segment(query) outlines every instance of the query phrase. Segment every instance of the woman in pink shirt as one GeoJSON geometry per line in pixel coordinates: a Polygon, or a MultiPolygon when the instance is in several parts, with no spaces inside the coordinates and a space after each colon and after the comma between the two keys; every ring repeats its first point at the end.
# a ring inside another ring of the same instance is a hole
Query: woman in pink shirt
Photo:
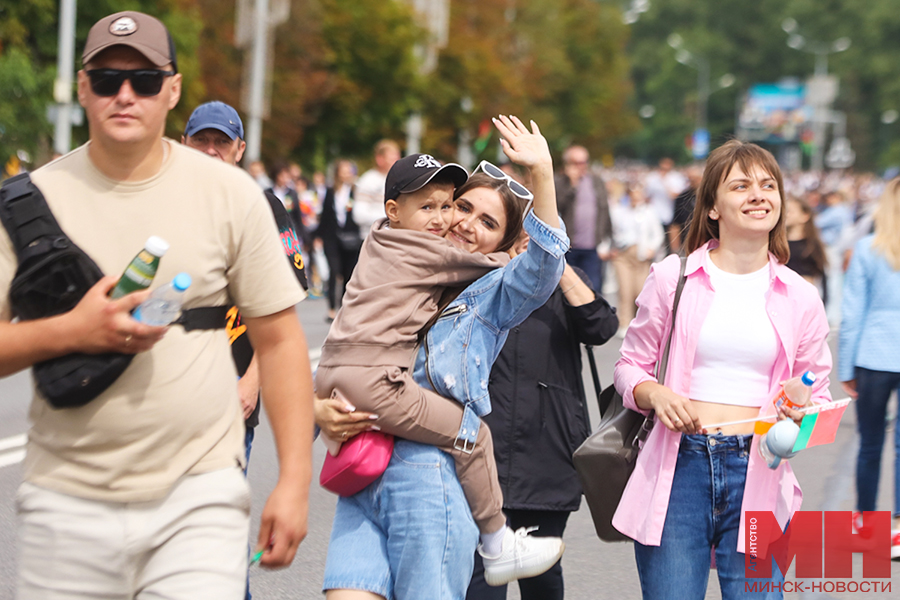
{"type": "MultiPolygon", "coordinates": [[[[713,427],[719,424],[776,413],[772,401],[784,380],[810,369],[819,377],[812,390],[812,402],[831,401],[827,384],[832,359],[825,341],[829,328],[816,288],[785,266],[789,255],[782,208],[784,201],[781,172],[772,154],[755,145],[732,140],[713,152],[707,162],[687,240],[686,282],[676,318],[666,381],[660,383],[652,376],[670,329],[673,300],[681,263],[674,255],[655,265],[637,301],[638,311],[625,338],[615,372],[615,384],[627,407],[646,414],[655,409],[655,424],[643,448],[613,520],[615,527],[635,540],[635,552],[644,598],[705,598],[713,548],[723,598],[782,597],[781,593],[745,593],[744,512],[771,511],[783,529],[801,503],[801,491],[788,463],[770,470],[759,454],[751,423],[713,427]]],[[[788,409],[777,416],[798,419],[803,415],[788,409]]]]}

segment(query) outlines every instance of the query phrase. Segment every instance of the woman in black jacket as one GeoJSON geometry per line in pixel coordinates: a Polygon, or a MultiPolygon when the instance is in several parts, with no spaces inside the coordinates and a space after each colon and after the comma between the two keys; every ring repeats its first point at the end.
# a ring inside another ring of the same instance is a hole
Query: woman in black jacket
{"type": "MultiPolygon", "coordinates": [[[[589,287],[586,276],[567,265],[559,286],[547,302],[520,325],[512,330],[492,370],[489,384],[492,412],[483,419],[492,431],[499,479],[504,499],[504,510],[512,528],[537,527],[536,536],[562,536],[570,513],[580,507],[582,491],[572,461],[572,453],[590,434],[585,392],[582,381],[581,344],[600,345],[613,337],[619,325],[615,310],[589,287]]],[[[561,562],[539,577],[518,580],[522,600],[555,600],[564,598],[561,562]]],[[[475,569],[466,600],[499,600],[507,598],[507,586],[491,587],[484,582],[482,563],[477,551],[475,569]]],[[[527,245],[527,238],[518,249],[521,253],[527,245]]]]}
{"type": "Polygon", "coordinates": [[[328,319],[333,320],[348,281],[357,262],[362,242],[362,236],[359,228],[353,218],[353,184],[355,177],[354,164],[347,160],[339,160],[336,165],[334,183],[333,187],[327,189],[323,202],[319,225],[315,235],[322,240],[323,248],[330,272],[327,290],[327,296],[329,308],[328,319]],[[338,289],[338,280],[342,281],[338,289]]]}

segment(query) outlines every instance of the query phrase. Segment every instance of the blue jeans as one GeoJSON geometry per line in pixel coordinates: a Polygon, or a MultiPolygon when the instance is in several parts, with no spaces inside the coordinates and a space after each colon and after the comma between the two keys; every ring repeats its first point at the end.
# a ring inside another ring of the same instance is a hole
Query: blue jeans
{"type": "Polygon", "coordinates": [[[464,600],[473,569],[473,560],[479,534],[457,478],[453,458],[434,447],[397,439],[389,466],[381,477],[355,496],[338,500],[327,557],[323,589],[352,589],[368,591],[393,600],[464,600]]]}
{"type": "MultiPolygon", "coordinates": [[[[736,552],[743,494],[752,436],[682,435],[661,542],[660,546],[646,546],[635,542],[634,547],[644,600],[683,600],[702,599],[706,596],[711,560],[711,549],[715,548],[716,565],[723,600],[742,598],[781,599],[782,593],[745,593],[745,582],[767,581],[744,578],[745,554],[736,552]]],[[[784,579],[773,562],[773,581],[779,582],[784,579]]]]}
{"type": "MultiPolygon", "coordinates": [[[[891,392],[896,389],[900,395],[900,373],[877,371],[856,367],[856,374],[858,399],[855,403],[857,412],[857,426],[860,437],[860,444],[856,472],[857,506],[858,511],[875,511],[876,507],[883,445],[885,440],[886,418],[886,410],[891,392]]],[[[894,516],[900,516],[900,464],[895,457],[900,457],[900,415],[898,417],[894,433],[895,454],[894,489],[894,516]]]]}
{"type": "Polygon", "coordinates": [[[588,277],[591,283],[591,286],[598,295],[602,293],[603,269],[603,262],[597,253],[596,249],[583,249],[571,248],[566,255],[566,260],[570,266],[576,267],[582,270],[588,277]]]}

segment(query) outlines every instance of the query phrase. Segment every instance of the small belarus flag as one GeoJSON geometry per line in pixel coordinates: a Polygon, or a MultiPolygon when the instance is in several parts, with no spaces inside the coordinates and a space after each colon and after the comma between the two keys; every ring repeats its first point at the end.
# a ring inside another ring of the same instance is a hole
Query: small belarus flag
{"type": "Polygon", "coordinates": [[[842,415],[851,401],[849,398],[844,400],[836,401],[816,406],[814,412],[806,414],[802,419],[798,436],[793,448],[794,452],[810,447],[834,442],[842,415]]]}

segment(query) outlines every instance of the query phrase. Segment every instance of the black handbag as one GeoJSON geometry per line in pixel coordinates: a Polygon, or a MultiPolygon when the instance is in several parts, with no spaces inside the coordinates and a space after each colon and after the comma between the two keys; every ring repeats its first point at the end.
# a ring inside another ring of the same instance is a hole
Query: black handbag
{"type": "MultiPolygon", "coordinates": [[[[647,418],[638,412],[625,408],[622,398],[613,385],[609,385],[598,395],[601,417],[597,430],[574,452],[573,461],[581,482],[598,538],[606,542],[625,541],[631,540],[612,526],[611,521],[620,502],[629,478],[634,469],[639,451],[653,427],[656,414],[651,410],[647,418]]],[[[657,365],[657,381],[664,383],[677,309],[685,282],[686,257],[681,257],[681,268],[672,310],[672,324],[663,354],[657,365]]],[[[595,378],[595,386],[599,389],[599,380],[595,378]]]]}
{"type": "MultiPolygon", "coordinates": [[[[64,233],[41,193],[26,172],[6,180],[0,188],[0,221],[6,230],[17,256],[18,268],[9,288],[9,303],[13,317],[25,321],[58,315],[72,310],[91,287],[103,277],[103,273],[94,261],[64,233]]],[[[106,390],[129,366],[135,355],[113,352],[99,354],[71,353],[35,363],[32,368],[36,387],[53,408],[71,408],[85,405],[106,390]]],[[[186,309],[177,322],[187,330],[224,328],[227,306],[186,309]]]]}

